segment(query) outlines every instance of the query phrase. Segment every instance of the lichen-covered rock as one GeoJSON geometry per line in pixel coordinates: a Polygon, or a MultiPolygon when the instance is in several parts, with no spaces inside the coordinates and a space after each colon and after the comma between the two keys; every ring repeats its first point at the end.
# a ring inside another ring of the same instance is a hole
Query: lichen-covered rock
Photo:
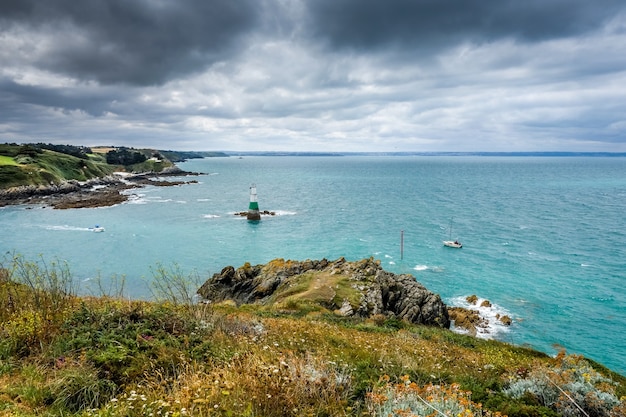
{"type": "Polygon", "coordinates": [[[476,336],[479,328],[482,329],[486,329],[488,325],[488,322],[485,318],[481,317],[478,311],[461,307],[449,307],[448,311],[450,319],[454,322],[454,327],[458,329],[462,329],[466,331],[472,336],[476,336]]]}
{"type": "Polygon", "coordinates": [[[274,299],[283,291],[290,291],[293,284],[305,274],[314,274],[317,278],[311,281],[311,288],[304,288],[302,292],[314,292],[318,295],[325,292],[319,286],[328,286],[326,293],[333,295],[329,299],[324,301],[324,306],[344,316],[370,317],[376,315],[398,318],[413,323],[430,325],[449,328],[450,324],[447,307],[438,295],[431,292],[415,280],[413,276],[408,274],[398,275],[383,270],[378,261],[371,258],[349,263],[343,257],[334,261],[318,260],[294,261],[290,260],[276,259],[264,265],[252,266],[248,263],[239,268],[228,266],[208,280],[199,289],[197,293],[209,302],[220,302],[226,300],[234,300],[237,304],[258,303],[267,303],[274,299]],[[336,296],[338,287],[351,288],[350,300],[336,296]]]}

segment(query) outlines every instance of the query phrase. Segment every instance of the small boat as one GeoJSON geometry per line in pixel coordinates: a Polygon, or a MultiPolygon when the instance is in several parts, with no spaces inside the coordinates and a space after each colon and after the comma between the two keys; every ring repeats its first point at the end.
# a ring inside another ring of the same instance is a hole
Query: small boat
{"type": "Polygon", "coordinates": [[[443,241],[444,246],[445,246],[453,248],[462,248],[462,243],[457,240],[452,241],[450,240],[448,241],[443,241]]]}
{"type": "Polygon", "coordinates": [[[89,228],[90,231],[95,232],[104,232],[105,230],[105,228],[98,225],[94,225],[96,226],[89,228]]]}
{"type": "Polygon", "coordinates": [[[444,240],[443,243],[444,246],[454,248],[462,248],[462,244],[458,239],[452,240],[452,220],[450,223],[450,231],[449,240],[444,240]]]}

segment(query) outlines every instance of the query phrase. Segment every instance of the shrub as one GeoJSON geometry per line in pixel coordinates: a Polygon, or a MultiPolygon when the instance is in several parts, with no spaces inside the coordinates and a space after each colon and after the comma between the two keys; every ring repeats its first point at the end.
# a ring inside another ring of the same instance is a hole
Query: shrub
{"type": "Polygon", "coordinates": [[[348,373],[332,364],[313,357],[289,354],[283,356],[262,358],[257,355],[243,355],[231,359],[227,368],[213,368],[189,362],[183,362],[177,365],[176,378],[172,378],[160,372],[154,372],[146,375],[145,384],[113,399],[100,410],[89,415],[160,416],[211,416],[215,415],[240,416],[315,416],[346,415],[347,401],[351,394],[351,379],[348,373]]]}
{"type": "Polygon", "coordinates": [[[473,403],[470,398],[471,392],[461,390],[459,384],[443,385],[430,384],[422,386],[410,381],[408,376],[402,377],[402,382],[395,384],[389,382],[389,377],[384,376],[382,380],[385,384],[368,394],[367,399],[368,409],[372,416],[379,417],[422,417],[438,415],[466,417],[483,416],[501,416],[499,412],[494,413],[483,409],[481,404],[473,403]]]}
{"type": "Polygon", "coordinates": [[[611,416],[612,411],[622,405],[614,392],[615,383],[594,370],[582,357],[573,355],[567,356],[560,354],[556,359],[556,365],[552,367],[540,367],[517,375],[503,392],[513,398],[518,399],[526,397],[533,399],[539,404],[554,410],[560,415],[566,417],[592,416],[601,417],[611,416]]]}
{"type": "Polygon", "coordinates": [[[118,387],[112,382],[106,379],[100,379],[97,370],[89,366],[82,366],[80,367],[72,367],[62,371],[54,383],[51,390],[55,399],[54,404],[56,407],[65,409],[75,412],[87,409],[98,408],[108,402],[113,397],[118,387]]]}
{"type": "Polygon", "coordinates": [[[14,255],[7,261],[0,263],[0,269],[3,277],[0,281],[0,335],[8,339],[3,345],[3,350],[8,348],[13,352],[20,355],[26,355],[34,349],[40,349],[54,337],[59,327],[63,322],[75,299],[73,292],[73,283],[67,264],[54,261],[49,263],[42,259],[37,262],[28,261],[18,255],[14,255]]]}

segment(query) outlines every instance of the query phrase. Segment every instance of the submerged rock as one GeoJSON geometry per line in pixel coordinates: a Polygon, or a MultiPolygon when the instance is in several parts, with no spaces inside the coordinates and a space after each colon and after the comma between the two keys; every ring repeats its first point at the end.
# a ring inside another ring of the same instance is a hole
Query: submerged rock
{"type": "Polygon", "coordinates": [[[268,304],[283,300],[315,302],[332,311],[344,316],[370,317],[376,315],[393,317],[417,324],[423,324],[449,328],[450,324],[447,307],[438,295],[428,290],[410,274],[397,275],[383,270],[378,261],[371,258],[349,263],[343,257],[334,261],[316,260],[296,261],[277,259],[266,264],[253,266],[248,263],[239,268],[228,266],[208,280],[198,289],[198,294],[208,302],[219,302],[231,299],[238,304],[248,304],[253,303],[268,304]]]}

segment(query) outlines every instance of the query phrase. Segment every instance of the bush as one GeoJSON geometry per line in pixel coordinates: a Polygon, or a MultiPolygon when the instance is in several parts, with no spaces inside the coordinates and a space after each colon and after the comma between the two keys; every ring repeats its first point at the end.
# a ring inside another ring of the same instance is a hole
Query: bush
{"type": "Polygon", "coordinates": [[[56,335],[58,329],[63,322],[75,299],[73,291],[73,284],[67,264],[55,261],[48,263],[42,259],[37,262],[28,261],[18,255],[14,255],[4,262],[0,262],[0,269],[4,278],[0,281],[0,335],[6,338],[3,344],[3,349],[21,356],[29,354],[32,350],[41,349],[56,335]]]}
{"type": "Polygon", "coordinates": [[[144,162],[147,160],[146,156],[139,152],[135,151],[131,151],[125,148],[121,148],[117,150],[113,150],[109,151],[106,155],[106,160],[108,164],[115,165],[122,165],[126,166],[144,162]]]}
{"type": "Polygon", "coordinates": [[[410,381],[408,376],[404,376],[401,383],[391,384],[388,377],[383,377],[384,385],[368,394],[367,399],[368,409],[372,416],[379,417],[422,417],[438,415],[469,417],[480,416],[501,416],[499,412],[494,413],[483,409],[481,404],[473,403],[470,398],[471,392],[461,390],[459,384],[443,385],[430,384],[422,386],[410,381]]]}
{"type": "Polygon", "coordinates": [[[29,177],[26,171],[22,170],[19,166],[11,165],[0,165],[0,188],[7,188],[21,185],[28,182],[29,177]]]}
{"type": "Polygon", "coordinates": [[[117,386],[112,382],[106,379],[100,379],[97,372],[93,367],[87,366],[69,368],[61,372],[59,377],[55,381],[52,388],[52,394],[55,398],[54,404],[56,407],[68,410],[72,412],[95,408],[99,408],[109,401],[116,392],[117,386]]]}
{"type": "Polygon", "coordinates": [[[503,392],[516,400],[523,398],[534,400],[539,404],[554,410],[560,415],[566,417],[592,416],[599,417],[608,417],[612,415],[612,410],[620,406],[620,401],[614,393],[615,383],[610,379],[603,376],[592,368],[589,363],[581,357],[573,355],[567,356],[560,354],[556,360],[556,365],[550,368],[540,367],[518,375],[503,392]]]}

